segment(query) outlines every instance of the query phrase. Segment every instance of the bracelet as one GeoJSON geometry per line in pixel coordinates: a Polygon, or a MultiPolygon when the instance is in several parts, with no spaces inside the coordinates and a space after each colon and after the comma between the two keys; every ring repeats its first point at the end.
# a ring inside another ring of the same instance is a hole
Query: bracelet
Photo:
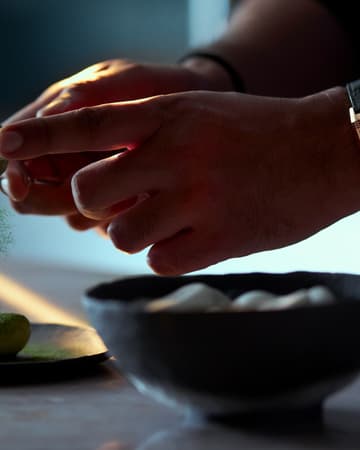
{"type": "Polygon", "coordinates": [[[234,90],[238,92],[245,92],[244,84],[242,79],[233,67],[225,60],[221,57],[215,54],[207,52],[198,51],[194,51],[186,54],[178,60],[178,64],[183,62],[190,58],[195,57],[205,58],[213,61],[222,67],[226,71],[229,76],[234,87],[234,90]]]}

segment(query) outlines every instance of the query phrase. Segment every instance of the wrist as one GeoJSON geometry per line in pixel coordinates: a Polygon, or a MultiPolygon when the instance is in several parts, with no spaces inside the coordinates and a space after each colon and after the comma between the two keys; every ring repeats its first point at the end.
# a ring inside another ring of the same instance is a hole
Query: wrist
{"type": "Polygon", "coordinates": [[[321,149],[326,157],[324,160],[324,172],[329,171],[329,197],[333,203],[336,212],[342,217],[360,210],[360,144],[355,130],[350,121],[349,111],[350,103],[345,87],[336,87],[307,98],[316,98],[317,107],[313,103],[315,112],[320,114],[317,121],[318,130],[316,132],[321,140],[315,150],[321,149]]]}
{"type": "Polygon", "coordinates": [[[226,62],[214,55],[214,57],[202,56],[200,52],[198,56],[197,54],[192,55],[190,54],[180,59],[180,65],[195,73],[203,78],[205,85],[205,90],[220,91],[243,91],[241,79],[234,73],[232,68],[226,62]]]}

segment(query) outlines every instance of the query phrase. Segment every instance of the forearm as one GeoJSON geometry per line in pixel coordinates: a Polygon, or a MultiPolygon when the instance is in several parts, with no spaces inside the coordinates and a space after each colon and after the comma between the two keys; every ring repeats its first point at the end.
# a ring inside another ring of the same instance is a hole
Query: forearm
{"type": "MultiPolygon", "coordinates": [[[[319,2],[315,0],[244,0],[234,12],[225,33],[217,40],[207,46],[206,50],[220,55],[232,65],[242,78],[247,92],[260,95],[285,96],[302,96],[344,83],[351,78],[353,69],[353,56],[350,42],[344,30],[327,9],[319,2]]],[[[231,81],[222,70],[214,64],[201,58],[195,58],[186,62],[187,66],[199,71],[208,72],[210,77],[217,83],[219,88],[226,90],[231,88],[231,81]]]]}

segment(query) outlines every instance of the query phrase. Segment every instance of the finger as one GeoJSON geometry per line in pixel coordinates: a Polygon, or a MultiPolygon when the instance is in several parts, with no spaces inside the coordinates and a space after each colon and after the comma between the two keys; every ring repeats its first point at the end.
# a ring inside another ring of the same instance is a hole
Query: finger
{"type": "Polygon", "coordinates": [[[9,161],[7,170],[6,177],[2,178],[1,185],[2,190],[13,200],[18,202],[23,201],[28,194],[31,184],[31,180],[35,180],[52,184],[56,183],[60,184],[68,178],[81,167],[94,160],[94,153],[81,153],[74,155],[47,155],[29,160],[23,161],[9,161]]]}
{"type": "Polygon", "coordinates": [[[48,103],[52,101],[58,94],[58,91],[54,89],[50,89],[45,91],[41,96],[12,115],[4,121],[2,122],[2,126],[7,126],[13,123],[24,120],[32,118],[36,116],[38,110],[42,108],[48,103]]]}
{"type": "Polygon", "coordinates": [[[172,276],[179,275],[194,271],[206,267],[219,261],[225,259],[217,243],[217,238],[209,233],[202,231],[201,233],[191,229],[182,231],[173,237],[156,243],[150,250],[147,257],[149,266],[160,275],[172,276]]]}
{"type": "Polygon", "coordinates": [[[21,201],[26,198],[29,192],[30,184],[29,176],[22,162],[18,161],[9,161],[6,173],[7,181],[7,187],[8,191],[7,193],[10,198],[15,201],[21,201]]]}
{"type": "Polygon", "coordinates": [[[27,120],[2,128],[0,135],[0,151],[7,159],[28,159],[47,154],[67,153],[91,150],[99,151],[108,150],[115,150],[122,147],[134,148],[155,133],[160,127],[162,120],[162,116],[157,97],[150,99],[144,99],[137,101],[109,104],[86,108],[52,116],[27,120]]]}
{"type": "Polygon", "coordinates": [[[83,168],[75,174],[72,180],[72,188],[74,200],[80,212],[88,217],[99,219],[106,218],[106,210],[119,203],[138,196],[144,194],[158,191],[173,184],[173,178],[168,170],[162,169],[163,163],[158,162],[154,156],[152,150],[153,142],[149,146],[145,145],[137,149],[98,161],[83,168]]]}
{"type": "Polygon", "coordinates": [[[21,201],[12,201],[12,207],[18,212],[22,214],[54,215],[68,215],[77,212],[72,196],[69,184],[65,184],[64,186],[55,186],[39,184],[31,184],[30,187],[29,192],[25,199],[21,201]]]}
{"type": "Polygon", "coordinates": [[[56,88],[56,94],[42,108],[38,110],[36,115],[40,117],[48,115],[56,114],[84,106],[90,106],[114,101],[114,96],[106,95],[108,91],[112,92],[111,85],[111,81],[109,78],[109,69],[112,66],[110,62],[106,61],[94,64],[55,84],[52,88],[56,88]]]}
{"type": "Polygon", "coordinates": [[[87,94],[79,89],[71,88],[66,88],[57,96],[49,103],[40,109],[36,113],[36,117],[43,117],[61,113],[71,111],[82,107],[89,106],[93,106],[100,103],[105,103],[102,101],[97,103],[96,99],[91,97],[91,90],[87,94]]]}
{"type": "MultiPolygon", "coordinates": [[[[112,91],[109,86],[110,82],[108,79],[104,79],[104,82],[97,80],[91,84],[84,83],[68,87],[64,89],[50,102],[36,112],[36,117],[45,117],[86,107],[94,106],[106,103],[111,103],[115,101],[130,100],[127,98],[114,98],[114,95],[110,95],[112,91]]],[[[117,80],[120,85],[122,80],[117,80]]]]}
{"type": "Polygon", "coordinates": [[[129,253],[135,253],[140,251],[152,244],[170,237],[178,233],[188,226],[190,220],[185,211],[185,201],[175,200],[170,193],[166,194],[159,194],[149,198],[136,205],[124,213],[116,217],[111,223],[107,231],[116,248],[129,253]]]}
{"type": "Polygon", "coordinates": [[[98,221],[87,218],[82,215],[78,213],[74,213],[69,215],[65,216],[65,219],[68,225],[72,228],[78,231],[83,231],[99,226],[99,222],[98,221]]]}
{"type": "Polygon", "coordinates": [[[51,156],[46,155],[40,157],[20,162],[25,166],[27,172],[32,180],[39,180],[51,182],[57,182],[63,181],[65,177],[61,177],[53,160],[51,160],[51,156]]]}
{"type": "Polygon", "coordinates": [[[133,206],[140,201],[142,201],[142,197],[148,197],[148,194],[140,194],[142,195],[135,196],[119,202],[115,204],[108,208],[96,211],[79,208],[78,204],[75,203],[77,207],[77,209],[83,216],[88,218],[92,220],[101,221],[109,221],[116,216],[133,206]]]}

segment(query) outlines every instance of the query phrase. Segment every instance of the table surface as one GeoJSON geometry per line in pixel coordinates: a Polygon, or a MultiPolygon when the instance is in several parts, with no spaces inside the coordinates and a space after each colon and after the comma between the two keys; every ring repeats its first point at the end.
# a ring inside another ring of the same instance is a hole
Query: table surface
{"type": "MultiPolygon", "coordinates": [[[[269,426],[264,422],[250,428],[241,424],[229,426],[206,422],[198,418],[184,417],[177,411],[159,404],[137,392],[121,375],[111,360],[96,367],[86,375],[71,379],[28,384],[24,372],[24,382],[16,385],[0,385],[0,422],[1,448],[19,450],[58,450],[62,449],[83,450],[115,450],[146,449],[169,450],[182,449],[197,450],[274,449],[280,450],[305,449],[360,449],[360,379],[327,400],[324,409],[322,423],[297,421],[290,425],[269,426]]],[[[93,272],[53,266],[43,266],[17,262],[3,258],[0,262],[0,306],[2,310],[25,312],[31,320],[38,322],[51,322],[52,314],[63,312],[68,323],[87,323],[79,300],[85,288],[115,278],[115,274],[93,272]],[[20,302],[22,294],[27,299],[26,306],[20,302]],[[43,305],[43,316],[38,308],[43,305]],[[50,309],[46,309],[46,302],[50,304],[50,309]],[[9,295],[9,290],[13,292],[14,298],[9,295]],[[58,309],[52,310],[51,305],[58,309]]]]}

